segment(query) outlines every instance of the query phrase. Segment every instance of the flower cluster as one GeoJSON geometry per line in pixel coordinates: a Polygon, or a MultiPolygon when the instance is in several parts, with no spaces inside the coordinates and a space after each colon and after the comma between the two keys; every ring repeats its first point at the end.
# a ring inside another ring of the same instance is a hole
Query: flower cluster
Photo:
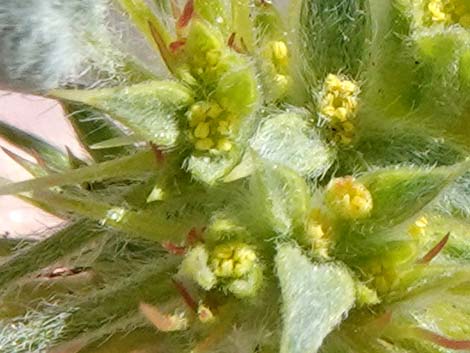
{"type": "Polygon", "coordinates": [[[335,133],[335,137],[343,144],[347,145],[351,143],[354,136],[355,122],[355,118],[358,106],[358,97],[360,90],[356,83],[341,76],[330,74],[326,77],[320,97],[319,108],[320,116],[325,119],[335,133]]]}

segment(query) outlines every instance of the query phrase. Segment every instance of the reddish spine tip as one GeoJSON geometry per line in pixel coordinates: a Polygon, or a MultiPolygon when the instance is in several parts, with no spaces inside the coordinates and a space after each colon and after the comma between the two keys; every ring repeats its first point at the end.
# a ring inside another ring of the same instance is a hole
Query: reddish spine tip
{"type": "Polygon", "coordinates": [[[186,243],[188,246],[192,246],[193,245],[197,242],[203,242],[202,234],[200,234],[204,231],[202,229],[201,233],[198,233],[196,228],[194,227],[188,232],[187,236],[186,243]]]}
{"type": "Polygon", "coordinates": [[[427,340],[435,344],[444,348],[447,348],[455,350],[470,350],[470,340],[456,340],[448,338],[428,330],[420,328],[416,328],[418,335],[427,340]]]}
{"type": "Polygon", "coordinates": [[[150,143],[151,148],[155,156],[158,165],[163,164],[163,163],[165,160],[164,152],[155,144],[154,143],[150,143]]]}
{"type": "Polygon", "coordinates": [[[163,248],[169,252],[170,253],[174,255],[182,256],[183,255],[186,253],[186,247],[184,246],[179,246],[171,242],[165,242],[163,243],[162,244],[163,248]]]}
{"type": "Polygon", "coordinates": [[[440,253],[447,243],[449,239],[451,233],[447,233],[431,250],[429,250],[427,254],[421,259],[416,263],[421,264],[427,264],[429,263],[440,253]]]}
{"type": "Polygon", "coordinates": [[[174,279],[172,279],[172,281],[175,287],[189,308],[195,312],[197,312],[198,305],[196,301],[191,295],[188,291],[183,285],[183,284],[174,279]]]}
{"type": "Polygon", "coordinates": [[[178,29],[180,29],[186,27],[194,15],[194,4],[193,0],[188,0],[184,8],[182,13],[178,19],[176,25],[178,29]]]}
{"type": "Polygon", "coordinates": [[[181,49],[186,43],[186,39],[180,39],[178,40],[173,42],[169,44],[169,47],[173,54],[174,53],[175,53],[181,49]]]}

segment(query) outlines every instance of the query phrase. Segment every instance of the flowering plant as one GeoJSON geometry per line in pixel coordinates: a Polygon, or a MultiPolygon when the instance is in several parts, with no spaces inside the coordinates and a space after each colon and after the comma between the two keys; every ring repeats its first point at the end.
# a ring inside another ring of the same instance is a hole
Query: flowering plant
{"type": "Polygon", "coordinates": [[[33,155],[37,164],[9,152],[34,178],[19,183],[2,182],[0,194],[13,194],[49,212],[69,220],[69,225],[42,241],[22,248],[1,261],[0,351],[8,352],[273,352],[290,353],[337,352],[445,352],[470,349],[470,237],[469,110],[470,68],[470,7],[464,0],[297,0],[287,4],[253,0],[152,0],[75,0],[47,2],[0,2],[0,82],[12,88],[59,99],[90,159],[84,161],[6,123],[0,123],[0,136],[33,155]]]}

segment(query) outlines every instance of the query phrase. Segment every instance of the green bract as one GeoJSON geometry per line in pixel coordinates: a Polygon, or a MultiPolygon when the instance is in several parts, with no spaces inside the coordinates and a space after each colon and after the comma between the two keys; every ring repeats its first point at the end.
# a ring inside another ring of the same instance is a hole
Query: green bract
{"type": "Polygon", "coordinates": [[[3,149],[34,178],[20,182],[0,181],[0,195],[12,194],[69,222],[66,226],[40,242],[19,243],[0,238],[0,351],[11,353],[187,352],[198,353],[408,353],[470,351],[470,7],[465,0],[294,0],[288,3],[253,0],[59,0],[51,4],[27,0],[20,3],[0,1],[0,85],[54,98],[60,102],[89,157],[85,161],[7,123],[0,123],[0,137],[35,158],[27,159],[3,149]]]}

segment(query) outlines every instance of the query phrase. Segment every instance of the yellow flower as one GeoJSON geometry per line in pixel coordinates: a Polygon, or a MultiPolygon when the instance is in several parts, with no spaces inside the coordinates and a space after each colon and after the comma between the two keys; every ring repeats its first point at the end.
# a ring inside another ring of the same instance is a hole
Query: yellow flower
{"type": "Polygon", "coordinates": [[[354,219],[367,217],[370,213],[373,207],[373,201],[372,196],[367,188],[361,183],[356,180],[351,176],[346,176],[348,177],[335,178],[327,185],[325,199],[327,206],[331,208],[337,215],[343,218],[354,219]]]}
{"type": "Polygon", "coordinates": [[[445,25],[459,24],[466,28],[470,27],[470,5],[468,1],[462,0],[430,0],[427,4],[426,8],[428,20],[429,24],[447,24],[445,25]]]}
{"type": "Polygon", "coordinates": [[[332,231],[331,226],[325,214],[318,208],[313,208],[308,217],[306,228],[306,235],[308,240],[311,244],[312,250],[314,254],[322,258],[327,259],[329,258],[329,251],[331,244],[331,236],[332,231]]]}
{"type": "Polygon", "coordinates": [[[187,114],[189,127],[192,129],[191,134],[195,148],[200,151],[208,151],[214,149],[223,152],[227,152],[231,150],[233,146],[232,142],[228,137],[234,130],[238,118],[231,114],[224,111],[219,104],[213,101],[204,101],[193,104],[189,109],[187,114]]]}
{"type": "Polygon", "coordinates": [[[254,267],[257,260],[257,256],[253,248],[246,244],[242,243],[229,243],[217,246],[212,253],[212,261],[211,263],[214,274],[218,277],[229,278],[239,278],[249,273],[254,267]]]}
{"type": "Polygon", "coordinates": [[[424,216],[422,216],[409,226],[408,231],[408,232],[412,237],[417,238],[423,236],[425,233],[426,228],[428,224],[428,219],[424,216]]]}
{"type": "Polygon", "coordinates": [[[428,5],[427,8],[431,16],[432,21],[435,22],[442,22],[447,23],[450,19],[450,14],[446,13],[444,10],[445,5],[443,1],[441,0],[431,0],[428,5]]]}
{"type": "Polygon", "coordinates": [[[350,144],[354,135],[354,126],[353,121],[356,115],[358,104],[358,96],[360,92],[359,86],[353,81],[337,75],[329,74],[326,78],[319,102],[319,110],[320,116],[328,122],[331,128],[335,133],[338,141],[344,144],[350,144]]]}

